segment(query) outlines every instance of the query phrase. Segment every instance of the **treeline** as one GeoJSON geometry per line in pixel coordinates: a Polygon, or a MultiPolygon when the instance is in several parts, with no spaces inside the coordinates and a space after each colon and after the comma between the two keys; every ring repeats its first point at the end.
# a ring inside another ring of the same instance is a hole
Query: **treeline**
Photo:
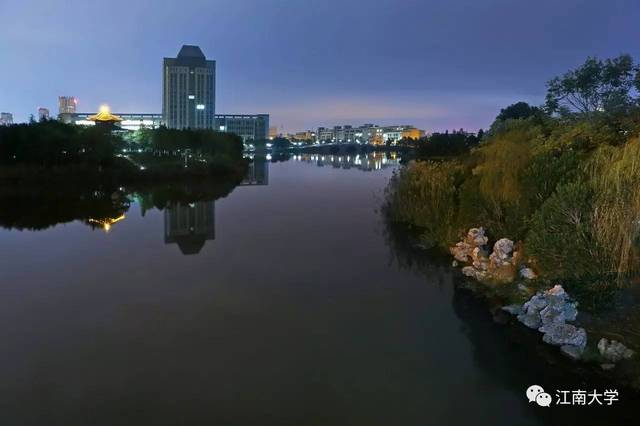
{"type": "Polygon", "coordinates": [[[521,102],[503,109],[483,138],[466,152],[445,161],[417,161],[402,169],[392,180],[387,190],[386,212],[391,221],[406,224],[420,230],[424,242],[445,247],[452,245],[471,227],[484,226],[494,239],[505,237],[518,241],[527,258],[532,259],[542,277],[560,281],[573,288],[602,288],[620,283],[640,272],[640,121],[640,71],[628,55],[602,61],[590,57],[582,66],[550,81],[545,105],[534,107],[521,102]]]}
{"type": "Polygon", "coordinates": [[[241,158],[243,149],[242,138],[232,133],[225,133],[207,129],[187,129],[181,130],[162,127],[155,129],[142,129],[134,133],[129,139],[131,149],[139,148],[158,155],[181,155],[186,151],[199,156],[211,157],[220,155],[232,158],[241,158]]]}
{"type": "Polygon", "coordinates": [[[451,132],[447,131],[444,133],[434,133],[417,141],[415,145],[417,158],[422,158],[452,156],[459,155],[469,151],[473,147],[477,146],[482,138],[484,133],[482,129],[476,134],[471,133],[461,130],[451,132]]]}
{"type": "Polygon", "coordinates": [[[237,135],[209,130],[178,130],[161,127],[156,129],[145,129],[135,132],[115,131],[103,126],[78,126],[53,120],[44,121],[0,127],[0,165],[6,166],[0,175],[4,179],[27,178],[34,170],[55,170],[57,174],[67,170],[74,173],[98,171],[102,173],[118,171],[130,177],[143,171],[147,174],[223,173],[234,172],[242,161],[243,143],[237,135]]]}
{"type": "Polygon", "coordinates": [[[121,138],[104,131],[97,127],[84,127],[66,124],[56,120],[45,120],[38,122],[33,122],[8,126],[0,126],[0,165],[34,165],[46,167],[83,164],[96,165],[109,165],[112,161],[117,150],[121,148],[123,142],[121,138]]]}

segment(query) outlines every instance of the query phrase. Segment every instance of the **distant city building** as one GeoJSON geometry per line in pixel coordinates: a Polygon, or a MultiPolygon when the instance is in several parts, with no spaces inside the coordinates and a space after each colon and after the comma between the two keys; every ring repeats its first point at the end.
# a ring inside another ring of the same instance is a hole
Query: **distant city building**
{"type": "Polygon", "coordinates": [[[177,203],[165,209],[164,214],[165,235],[164,239],[166,245],[176,243],[183,255],[191,255],[200,253],[207,240],[215,240],[215,214],[214,201],[206,201],[187,204],[177,203]]]}
{"type": "MultiPolygon", "coordinates": [[[[118,116],[121,120],[119,123],[119,127],[125,130],[130,130],[134,131],[143,128],[157,128],[163,124],[163,119],[162,114],[156,113],[120,113],[116,112],[112,114],[118,116]]],[[[88,119],[96,113],[76,113],[74,114],[64,114],[60,116],[61,120],[67,123],[86,126],[90,126],[95,124],[95,122],[88,119]]]]}
{"type": "Polygon", "coordinates": [[[48,109],[46,108],[41,108],[43,107],[39,108],[38,109],[38,117],[39,121],[46,120],[48,120],[50,117],[50,113],[48,109]]]}
{"type": "Polygon", "coordinates": [[[315,141],[316,137],[316,132],[309,130],[305,130],[307,131],[300,132],[296,132],[296,133],[289,136],[289,138],[293,141],[297,141],[301,142],[306,141],[315,141]]]}
{"type": "Polygon", "coordinates": [[[183,45],[176,58],[164,58],[163,65],[163,104],[162,111],[165,125],[170,128],[182,129],[186,128],[199,129],[209,129],[214,128],[215,106],[215,83],[216,65],[214,60],[207,60],[199,46],[183,45]]]}
{"type": "Polygon", "coordinates": [[[76,113],[77,107],[78,102],[76,97],[71,96],[58,96],[58,109],[59,115],[66,114],[72,114],[76,113]]]}
{"type": "Polygon", "coordinates": [[[269,139],[273,139],[279,136],[278,129],[278,128],[274,126],[275,127],[269,127],[269,133],[268,135],[269,139]]]}
{"type": "Polygon", "coordinates": [[[242,138],[243,142],[252,141],[260,141],[269,139],[269,114],[251,114],[247,115],[241,114],[221,114],[215,116],[216,131],[234,133],[242,138]]]}
{"type": "Polygon", "coordinates": [[[0,115],[0,125],[9,125],[13,124],[13,114],[11,113],[5,112],[1,112],[0,115]]]}
{"type": "Polygon", "coordinates": [[[319,143],[350,143],[371,144],[376,145],[396,142],[405,138],[411,138],[416,139],[425,135],[425,132],[410,125],[386,126],[383,127],[372,124],[365,124],[355,128],[351,125],[335,126],[333,128],[319,127],[316,133],[315,141],[319,143]]]}

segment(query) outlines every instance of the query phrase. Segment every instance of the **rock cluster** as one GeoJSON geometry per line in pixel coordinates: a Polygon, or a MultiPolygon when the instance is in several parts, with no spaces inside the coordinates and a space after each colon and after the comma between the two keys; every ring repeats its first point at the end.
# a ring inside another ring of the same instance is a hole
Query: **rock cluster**
{"type": "Polygon", "coordinates": [[[517,316],[518,320],[529,328],[536,329],[542,333],[544,342],[553,345],[560,346],[562,353],[572,358],[577,359],[581,357],[587,342],[587,334],[585,330],[568,323],[575,320],[578,314],[577,307],[578,303],[572,299],[559,284],[552,288],[544,292],[538,292],[518,309],[518,305],[511,305],[502,308],[506,311],[517,316]]]}
{"type": "Polygon", "coordinates": [[[610,341],[603,337],[598,343],[597,347],[600,354],[605,360],[611,363],[619,362],[619,361],[632,358],[634,354],[633,350],[629,349],[623,344],[615,340],[610,341]]]}
{"type": "MultiPolygon", "coordinates": [[[[455,246],[450,248],[451,253],[454,257],[457,265],[458,262],[466,265],[462,269],[463,274],[480,281],[490,280],[502,282],[510,282],[516,277],[516,268],[518,261],[518,253],[514,251],[514,242],[505,238],[499,239],[494,245],[491,254],[487,248],[488,238],[485,234],[485,230],[481,227],[479,228],[471,228],[464,239],[456,244],[455,246]]],[[[534,272],[529,268],[522,268],[519,273],[523,278],[532,279],[536,277],[534,272]]]]}

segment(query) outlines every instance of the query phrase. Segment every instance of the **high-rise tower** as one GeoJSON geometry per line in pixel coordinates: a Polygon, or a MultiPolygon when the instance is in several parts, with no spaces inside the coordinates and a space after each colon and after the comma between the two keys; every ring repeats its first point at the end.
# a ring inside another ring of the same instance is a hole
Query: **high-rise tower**
{"type": "Polygon", "coordinates": [[[166,127],[181,129],[187,128],[198,129],[213,129],[215,122],[215,61],[207,60],[199,47],[190,45],[183,45],[176,58],[164,58],[163,65],[163,119],[166,127]]]}

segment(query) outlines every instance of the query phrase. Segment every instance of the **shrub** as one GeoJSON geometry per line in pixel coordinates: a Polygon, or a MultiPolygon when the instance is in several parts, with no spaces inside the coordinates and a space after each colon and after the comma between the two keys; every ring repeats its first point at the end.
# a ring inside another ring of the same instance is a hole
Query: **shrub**
{"type": "Polygon", "coordinates": [[[526,246],[529,254],[537,260],[543,273],[550,278],[576,278],[593,277],[606,273],[604,252],[594,234],[592,205],[593,201],[593,193],[590,187],[584,182],[575,182],[559,186],[555,193],[543,203],[539,211],[534,214],[526,240],[526,246]]]}

